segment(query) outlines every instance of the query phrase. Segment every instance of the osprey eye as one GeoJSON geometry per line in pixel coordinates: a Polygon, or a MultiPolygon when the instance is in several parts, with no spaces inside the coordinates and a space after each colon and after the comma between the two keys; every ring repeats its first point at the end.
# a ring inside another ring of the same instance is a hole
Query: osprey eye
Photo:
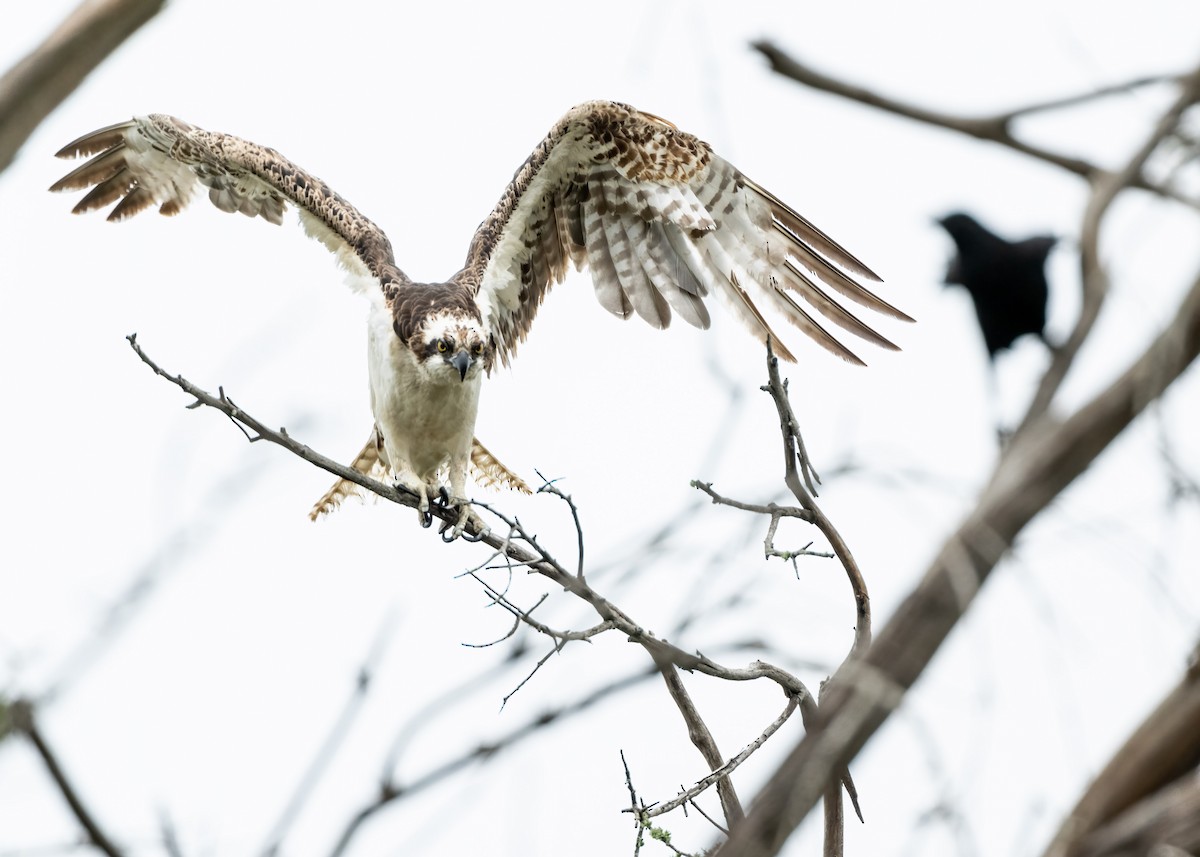
{"type": "Polygon", "coordinates": [[[472,348],[472,353],[477,356],[482,354],[483,348],[482,343],[476,343],[472,348]]]}
{"type": "Polygon", "coordinates": [[[437,342],[437,348],[439,353],[446,353],[449,349],[447,342],[443,339],[439,339],[437,342]]]}

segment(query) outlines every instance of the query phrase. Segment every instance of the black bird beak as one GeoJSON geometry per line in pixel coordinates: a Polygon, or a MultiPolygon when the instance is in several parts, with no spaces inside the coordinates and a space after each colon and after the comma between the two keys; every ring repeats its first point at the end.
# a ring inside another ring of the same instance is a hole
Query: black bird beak
{"type": "Polygon", "coordinates": [[[461,381],[465,381],[465,376],[472,362],[472,356],[465,350],[461,350],[454,355],[449,361],[459,372],[461,381]]]}

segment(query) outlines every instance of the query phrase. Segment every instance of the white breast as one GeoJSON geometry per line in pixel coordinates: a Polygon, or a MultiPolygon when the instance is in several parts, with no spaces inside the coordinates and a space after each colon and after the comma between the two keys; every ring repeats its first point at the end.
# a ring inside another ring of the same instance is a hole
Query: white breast
{"type": "Polygon", "coordinates": [[[369,371],[373,414],[383,434],[385,451],[395,476],[403,476],[406,467],[421,480],[428,483],[435,482],[439,470],[455,459],[464,466],[470,454],[482,377],[476,372],[463,381],[454,373],[429,371],[394,333],[391,316],[387,310],[373,305],[369,317],[369,371]]]}

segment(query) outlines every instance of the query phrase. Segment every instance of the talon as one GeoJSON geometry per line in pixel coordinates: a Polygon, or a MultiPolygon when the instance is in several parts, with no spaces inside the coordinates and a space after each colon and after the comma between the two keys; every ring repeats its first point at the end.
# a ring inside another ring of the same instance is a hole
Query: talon
{"type": "Polygon", "coordinates": [[[439,532],[439,534],[443,542],[447,544],[454,542],[459,537],[459,533],[456,527],[451,527],[450,523],[446,522],[439,532]]]}
{"type": "Polygon", "coordinates": [[[451,498],[448,489],[444,485],[439,487],[438,492],[441,505],[448,508],[451,504],[451,498]]]}
{"type": "Polygon", "coordinates": [[[421,520],[421,526],[424,528],[430,528],[433,521],[433,513],[427,508],[423,510],[418,509],[421,520]]]}
{"type": "Polygon", "coordinates": [[[487,536],[490,531],[486,526],[479,528],[475,534],[470,534],[464,531],[461,536],[465,541],[473,543],[480,542],[487,536]]]}

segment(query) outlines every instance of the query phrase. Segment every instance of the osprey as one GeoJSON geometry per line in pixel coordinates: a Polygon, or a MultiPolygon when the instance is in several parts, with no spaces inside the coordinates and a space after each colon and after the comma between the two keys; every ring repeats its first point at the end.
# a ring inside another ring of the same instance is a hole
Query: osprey
{"type": "MultiPolygon", "coordinates": [[[[656,328],[666,328],[674,312],[699,329],[711,323],[706,298],[716,296],[760,341],[765,339],[783,360],[796,360],[770,327],[762,309],[769,308],[843,360],[862,362],[819,324],[797,299],[850,333],[886,348],[897,348],[836,302],[826,288],[885,315],[912,320],[853,279],[880,280],[869,268],[786,204],[715,154],[705,142],[662,119],[618,102],[594,101],[575,106],[560,119],[515,174],[492,213],[476,228],[463,268],[441,283],[415,283],[397,267],[386,233],[323,182],[269,148],[160,114],[139,117],[83,135],[57,153],[59,157],[95,156],[50,187],[56,191],[92,188],[72,211],[82,213],[116,202],[107,220],[120,221],[156,204],[163,215],[178,214],[202,184],[215,207],[281,224],[288,203],[296,205],[304,230],[335,254],[353,288],[370,298],[368,329],[370,399],[375,422],[370,438],[351,466],[367,475],[390,476],[418,497],[422,521],[429,525],[429,503],[442,501],[460,509],[453,535],[482,526],[469,511],[465,478],[472,467],[479,482],[530,490],[473,437],[482,378],[498,364],[508,365],[550,287],[564,279],[569,265],[589,269],[600,306],[624,320],[635,313],[656,328]]],[[[330,511],[358,487],[342,479],[312,508],[311,517],[330,511]]]]}

